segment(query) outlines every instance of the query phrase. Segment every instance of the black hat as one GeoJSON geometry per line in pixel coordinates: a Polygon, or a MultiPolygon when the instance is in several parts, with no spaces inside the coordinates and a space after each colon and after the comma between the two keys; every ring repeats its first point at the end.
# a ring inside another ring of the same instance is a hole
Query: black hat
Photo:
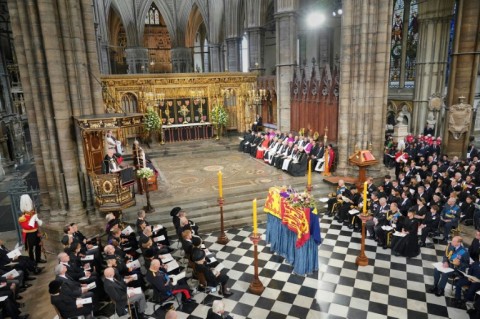
{"type": "Polygon", "coordinates": [[[192,256],[192,260],[195,262],[199,261],[205,258],[205,252],[203,250],[197,249],[193,251],[192,256]]]}
{"type": "Polygon", "coordinates": [[[150,238],[151,237],[144,236],[140,236],[139,242],[142,244],[145,244],[149,242],[150,238]]]}
{"type": "Polygon", "coordinates": [[[64,235],[61,240],[61,243],[64,245],[68,245],[69,241],[69,237],[68,235],[64,235]]]}
{"type": "Polygon", "coordinates": [[[175,216],[181,211],[181,207],[175,207],[171,210],[170,214],[172,217],[175,216]]]}
{"type": "Polygon", "coordinates": [[[201,245],[202,241],[200,237],[196,236],[193,236],[191,240],[194,247],[195,245],[196,247],[201,245]]]}
{"type": "Polygon", "coordinates": [[[154,257],[155,253],[154,255],[154,250],[150,248],[146,249],[144,253],[144,257],[149,259],[154,257]]]}
{"type": "Polygon", "coordinates": [[[60,289],[62,285],[62,281],[58,280],[54,280],[49,283],[49,293],[52,294],[56,294],[60,292],[60,289]]]}
{"type": "Polygon", "coordinates": [[[357,187],[355,185],[351,185],[353,186],[350,186],[350,190],[357,190],[357,187]]]}

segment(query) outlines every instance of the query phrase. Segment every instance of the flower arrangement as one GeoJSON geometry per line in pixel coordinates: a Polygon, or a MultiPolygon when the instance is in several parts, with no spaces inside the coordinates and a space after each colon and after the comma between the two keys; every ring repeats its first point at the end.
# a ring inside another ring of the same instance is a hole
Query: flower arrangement
{"type": "Polygon", "coordinates": [[[159,116],[155,110],[151,107],[149,107],[146,114],[145,115],[144,127],[145,131],[149,132],[153,132],[158,130],[161,129],[162,125],[161,120],[159,116]]]}
{"type": "Polygon", "coordinates": [[[138,170],[137,171],[137,177],[141,179],[148,179],[154,175],[154,174],[153,170],[147,167],[145,167],[138,170]]]}
{"type": "Polygon", "coordinates": [[[227,112],[223,106],[219,103],[217,104],[216,104],[212,110],[211,118],[213,123],[217,124],[221,126],[225,126],[227,124],[228,120],[228,116],[227,112]]]}
{"type": "Polygon", "coordinates": [[[283,186],[281,189],[280,195],[284,198],[289,202],[291,203],[292,207],[303,207],[316,208],[316,202],[314,198],[308,191],[298,192],[294,189],[290,187],[283,186]]]}

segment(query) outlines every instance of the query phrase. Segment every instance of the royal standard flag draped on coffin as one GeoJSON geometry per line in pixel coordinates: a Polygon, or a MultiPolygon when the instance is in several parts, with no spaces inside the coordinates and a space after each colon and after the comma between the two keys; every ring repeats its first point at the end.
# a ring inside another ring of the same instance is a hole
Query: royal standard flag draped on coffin
{"type": "MultiPolygon", "coordinates": [[[[268,194],[266,202],[265,201],[264,211],[280,219],[285,226],[286,226],[297,235],[296,247],[298,248],[304,245],[309,239],[311,234],[310,225],[310,213],[317,215],[316,208],[306,207],[290,202],[289,198],[285,198],[280,194],[283,194],[279,187],[271,187],[268,194]]],[[[313,227],[314,232],[319,231],[319,227],[313,227]]],[[[318,225],[318,218],[316,218],[317,223],[318,225]]],[[[314,238],[318,236],[314,236],[314,238]]]]}

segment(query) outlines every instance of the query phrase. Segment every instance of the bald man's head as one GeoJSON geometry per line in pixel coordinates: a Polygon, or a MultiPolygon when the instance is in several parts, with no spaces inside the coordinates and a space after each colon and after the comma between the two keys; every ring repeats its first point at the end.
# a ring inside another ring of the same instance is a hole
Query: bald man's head
{"type": "Polygon", "coordinates": [[[105,278],[113,278],[115,273],[113,268],[109,267],[104,270],[104,274],[105,278]]]}

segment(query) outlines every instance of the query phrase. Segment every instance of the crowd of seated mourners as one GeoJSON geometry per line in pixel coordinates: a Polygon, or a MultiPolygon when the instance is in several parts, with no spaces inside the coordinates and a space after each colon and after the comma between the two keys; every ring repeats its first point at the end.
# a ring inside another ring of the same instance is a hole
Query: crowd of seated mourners
{"type": "MultiPolygon", "coordinates": [[[[146,318],[150,315],[145,314],[147,299],[162,306],[153,314],[157,318],[178,318],[174,306],[176,302],[180,308],[185,303],[195,302],[192,296],[196,286],[191,288],[187,282],[188,278],[180,262],[175,259],[174,248],[170,247],[171,240],[165,227],[161,225],[153,225],[148,222],[144,211],[138,211],[136,226],[124,224],[117,213],[107,214],[106,235],[86,238],[74,223],[64,226],[64,235],[61,240],[65,250],[57,254],[58,264],[54,267],[55,278],[48,284],[52,304],[61,318],[70,318],[83,315],[87,319],[102,315],[110,307],[119,317],[131,313],[138,318],[146,318]]],[[[207,279],[205,287],[217,284],[221,286],[220,293],[227,298],[231,293],[227,287],[228,276],[225,271],[218,271],[210,268],[220,264],[202,243],[197,225],[187,218],[186,212],[179,207],[174,207],[172,214],[175,231],[184,238],[180,240],[182,253],[188,258],[191,267],[195,270],[194,275],[207,279]],[[205,254],[201,260],[198,256],[198,250],[205,254]],[[212,263],[207,262],[208,258],[212,258],[212,263]]],[[[13,318],[27,318],[19,315],[13,302],[11,311],[7,314],[13,318]]],[[[24,285],[23,281],[18,285],[19,289],[24,285]]]]}
{"type": "Polygon", "coordinates": [[[326,149],[322,141],[316,141],[313,137],[296,135],[292,133],[285,134],[285,133],[271,129],[267,132],[258,132],[250,131],[246,132],[239,145],[239,151],[250,154],[251,156],[288,173],[293,176],[305,176],[308,166],[310,160],[312,163],[312,171],[323,172],[327,163],[330,171],[333,167],[335,160],[335,153],[331,144],[327,145],[326,149]]]}
{"type": "MultiPolygon", "coordinates": [[[[480,280],[478,261],[480,230],[480,164],[478,152],[472,144],[469,148],[469,154],[463,159],[443,155],[437,156],[437,151],[409,151],[417,144],[413,140],[405,145],[408,152],[401,160],[396,162],[396,176],[385,175],[383,179],[376,184],[372,178],[367,179],[368,209],[370,218],[366,223],[368,238],[375,241],[385,249],[391,248],[393,255],[413,258],[420,254],[421,249],[427,245],[443,244],[462,255],[457,261],[451,258],[452,254],[445,256],[443,262],[445,267],[450,266],[455,270],[450,274],[462,279],[460,289],[457,288],[455,306],[464,307],[465,301],[473,303],[475,292],[480,289],[480,284],[465,277],[464,272],[480,280]],[[477,231],[477,237],[471,245],[469,250],[463,247],[463,240],[459,235],[462,227],[473,226],[477,231]],[[464,295],[462,299],[462,286],[469,286],[464,295]],[[463,253],[467,254],[471,259],[465,257],[463,253]],[[462,263],[465,258],[468,264],[462,263]]],[[[338,222],[359,232],[362,224],[358,214],[362,211],[362,198],[355,186],[348,188],[341,179],[335,192],[331,193],[325,201],[328,214],[338,222]]],[[[430,291],[438,296],[443,295],[447,277],[441,277],[439,273],[434,285],[430,291]]],[[[476,305],[472,311],[480,310],[476,305]]]]}

